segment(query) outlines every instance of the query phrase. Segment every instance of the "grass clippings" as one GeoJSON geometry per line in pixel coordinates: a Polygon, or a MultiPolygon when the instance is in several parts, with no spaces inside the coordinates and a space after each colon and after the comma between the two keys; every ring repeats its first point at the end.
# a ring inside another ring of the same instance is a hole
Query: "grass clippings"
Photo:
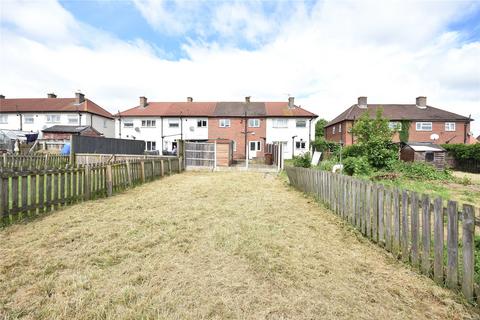
{"type": "Polygon", "coordinates": [[[432,281],[397,262],[381,249],[365,240],[334,215],[272,175],[268,174],[237,172],[208,173],[188,172],[143,185],[113,197],[79,204],[27,223],[14,225],[0,231],[0,314],[9,319],[310,319],[479,319],[475,309],[464,304],[457,295],[436,285],[432,281]]]}

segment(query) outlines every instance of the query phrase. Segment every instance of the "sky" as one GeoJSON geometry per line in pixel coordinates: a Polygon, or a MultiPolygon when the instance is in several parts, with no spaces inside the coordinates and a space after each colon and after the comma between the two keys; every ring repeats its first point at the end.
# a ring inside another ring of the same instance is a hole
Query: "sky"
{"type": "Polygon", "coordinates": [[[0,93],[8,97],[45,97],[52,91],[60,97],[72,97],[77,90],[113,113],[138,105],[138,96],[145,96],[151,101],[185,101],[188,95],[196,101],[243,101],[245,96],[251,96],[252,101],[287,101],[289,96],[295,96],[295,103],[329,121],[356,102],[358,96],[368,96],[368,103],[414,103],[417,96],[427,96],[427,104],[474,118],[472,130],[475,135],[480,135],[480,1],[360,1],[334,0],[314,1],[191,1],[133,0],[110,1],[0,0],[0,93]]]}

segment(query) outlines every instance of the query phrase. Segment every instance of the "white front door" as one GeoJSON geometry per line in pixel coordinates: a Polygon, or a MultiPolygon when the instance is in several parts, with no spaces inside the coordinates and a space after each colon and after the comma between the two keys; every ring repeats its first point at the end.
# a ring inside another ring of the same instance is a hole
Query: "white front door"
{"type": "Polygon", "coordinates": [[[252,159],[256,157],[257,155],[257,151],[260,151],[261,149],[261,145],[260,141],[250,141],[249,144],[249,159],[252,159]]]}

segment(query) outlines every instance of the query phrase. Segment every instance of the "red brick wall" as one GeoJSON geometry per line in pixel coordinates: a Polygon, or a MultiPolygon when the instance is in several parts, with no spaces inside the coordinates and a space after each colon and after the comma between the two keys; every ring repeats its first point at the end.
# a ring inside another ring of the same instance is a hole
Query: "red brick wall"
{"type": "MultiPolygon", "coordinates": [[[[456,131],[445,131],[445,122],[432,122],[432,131],[416,131],[416,121],[412,121],[410,125],[409,134],[409,142],[432,142],[430,136],[434,133],[438,134],[440,138],[436,143],[441,144],[449,142],[450,143],[464,143],[465,126],[463,122],[456,122],[456,131]]],[[[336,130],[335,134],[332,133],[332,126],[326,128],[326,139],[329,141],[333,141],[340,142],[340,137],[344,141],[346,145],[354,144],[355,140],[352,141],[352,135],[348,132],[353,125],[353,121],[344,121],[342,124],[342,133],[337,132],[339,123],[335,124],[336,130]]],[[[396,133],[393,138],[393,142],[400,142],[399,133],[396,133]]],[[[470,132],[470,125],[468,124],[466,128],[466,133],[470,132]]]]}
{"type": "Polygon", "coordinates": [[[69,133],[44,133],[43,135],[43,139],[60,140],[66,140],[70,139],[71,134],[69,133]]]}
{"type": "MultiPolygon", "coordinates": [[[[208,129],[209,139],[228,139],[236,142],[236,151],[233,152],[233,159],[245,159],[245,134],[243,133],[245,130],[245,119],[241,118],[229,118],[231,127],[225,128],[219,127],[219,120],[223,118],[210,118],[208,122],[208,129]]],[[[264,157],[264,153],[266,132],[266,118],[258,118],[260,121],[260,128],[251,128],[247,126],[247,132],[254,132],[254,134],[250,133],[247,136],[247,141],[261,141],[261,151],[257,151],[257,157],[264,157]]]]}

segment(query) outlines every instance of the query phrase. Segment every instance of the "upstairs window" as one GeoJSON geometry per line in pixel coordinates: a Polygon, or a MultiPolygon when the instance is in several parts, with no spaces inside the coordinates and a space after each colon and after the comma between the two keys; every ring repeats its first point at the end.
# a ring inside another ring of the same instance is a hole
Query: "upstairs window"
{"type": "Polygon", "coordinates": [[[299,128],[305,128],[306,126],[306,120],[296,120],[296,127],[299,128]]]}
{"type": "Polygon", "coordinates": [[[260,120],[258,119],[249,119],[248,122],[248,127],[255,128],[261,127],[260,126],[260,120]]]}
{"type": "Polygon", "coordinates": [[[27,124],[33,124],[34,122],[34,116],[32,115],[25,115],[24,118],[24,123],[27,124]]]}
{"type": "Polygon", "coordinates": [[[142,120],[141,125],[142,123],[142,127],[155,127],[156,125],[156,120],[142,120]]]}
{"type": "Polygon", "coordinates": [[[456,131],[456,123],[452,122],[446,122],[445,125],[445,131],[456,131]]]}
{"type": "Polygon", "coordinates": [[[7,124],[8,122],[8,115],[0,115],[0,123],[3,124],[7,124]]]}
{"type": "Polygon", "coordinates": [[[392,121],[394,122],[389,122],[389,128],[393,131],[401,131],[402,129],[402,124],[400,122],[396,122],[392,121]]]}
{"type": "Polygon", "coordinates": [[[432,131],[432,122],[416,122],[416,131],[432,131]]]}
{"type": "Polygon", "coordinates": [[[220,119],[219,122],[219,127],[220,127],[224,128],[229,127],[231,126],[230,121],[230,119],[220,119]]]}
{"type": "Polygon", "coordinates": [[[287,128],[288,126],[288,119],[274,119],[273,122],[273,127],[276,128],[287,128]]]}
{"type": "Polygon", "coordinates": [[[178,128],[179,126],[179,120],[175,119],[169,119],[168,122],[169,128],[178,128]]]}
{"type": "Polygon", "coordinates": [[[202,128],[207,127],[207,120],[198,120],[197,123],[197,127],[202,128]]]}
{"type": "Polygon", "coordinates": [[[68,118],[68,123],[71,124],[78,124],[78,116],[76,115],[69,115],[68,118]]]}
{"type": "Polygon", "coordinates": [[[134,120],[124,120],[123,122],[123,126],[126,128],[132,128],[134,126],[133,121],[134,120]]]}
{"type": "Polygon", "coordinates": [[[107,120],[104,120],[103,123],[103,128],[107,128],[108,124],[107,125],[107,120]]]}
{"type": "Polygon", "coordinates": [[[46,122],[49,123],[60,123],[60,115],[54,114],[50,114],[52,115],[46,115],[46,122]]]}

